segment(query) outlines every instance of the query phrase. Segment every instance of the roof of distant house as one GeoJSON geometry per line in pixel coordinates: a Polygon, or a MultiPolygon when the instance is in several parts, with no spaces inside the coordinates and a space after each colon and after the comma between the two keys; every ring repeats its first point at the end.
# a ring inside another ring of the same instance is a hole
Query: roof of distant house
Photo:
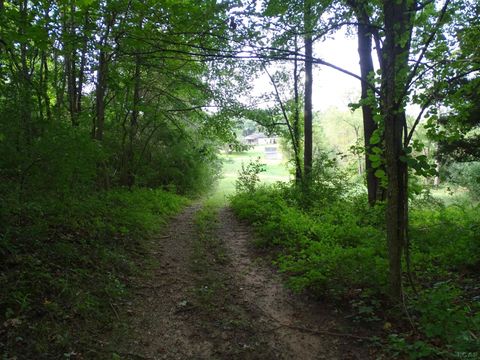
{"type": "Polygon", "coordinates": [[[259,132],[260,133],[253,133],[249,135],[244,137],[245,140],[253,140],[265,138],[271,138],[276,137],[275,135],[269,136],[263,133],[259,132]]]}

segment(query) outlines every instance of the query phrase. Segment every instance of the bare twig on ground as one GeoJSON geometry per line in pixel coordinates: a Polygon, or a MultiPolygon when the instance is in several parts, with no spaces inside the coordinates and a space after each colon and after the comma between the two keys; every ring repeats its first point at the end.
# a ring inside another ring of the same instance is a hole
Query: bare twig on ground
{"type": "MultiPolygon", "coordinates": [[[[285,323],[269,314],[263,309],[259,306],[255,304],[252,304],[259,310],[261,314],[267,317],[278,325],[274,330],[284,327],[303,332],[310,333],[316,335],[325,335],[337,337],[346,337],[361,340],[367,341],[372,340],[368,337],[345,333],[339,333],[326,330],[312,329],[298,325],[285,323]]],[[[267,330],[271,331],[272,329],[267,330]]]]}

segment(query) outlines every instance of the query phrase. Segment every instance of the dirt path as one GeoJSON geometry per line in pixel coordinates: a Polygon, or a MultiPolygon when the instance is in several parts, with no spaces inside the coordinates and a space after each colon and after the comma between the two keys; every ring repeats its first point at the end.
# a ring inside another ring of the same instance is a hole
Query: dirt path
{"type": "Polygon", "coordinates": [[[193,218],[201,206],[195,205],[188,208],[181,214],[172,220],[167,231],[156,240],[157,246],[154,250],[154,255],[159,256],[159,264],[149,283],[138,284],[135,298],[133,302],[129,304],[127,311],[131,320],[130,327],[133,331],[119,352],[122,357],[142,359],[185,359],[195,353],[207,353],[209,345],[196,339],[195,331],[190,325],[186,316],[185,307],[186,289],[190,288],[193,283],[192,275],[187,271],[191,254],[191,240],[195,235],[195,228],[193,224],[193,218]]]}
{"type": "Polygon", "coordinates": [[[331,306],[308,300],[303,297],[294,295],[283,286],[281,277],[263,260],[257,257],[250,241],[253,235],[249,227],[237,220],[230,209],[225,208],[220,211],[220,233],[228,247],[231,254],[232,267],[236,272],[235,276],[242,291],[242,296],[247,306],[253,306],[257,308],[262,319],[269,324],[270,329],[269,340],[278,347],[284,347],[281,359],[368,359],[368,353],[358,343],[360,335],[351,334],[347,324],[343,321],[340,316],[335,314],[336,310],[331,306]]]}
{"type": "Polygon", "coordinates": [[[128,315],[130,325],[127,334],[118,350],[120,357],[128,359],[331,359],[368,359],[368,354],[355,337],[337,335],[351,332],[334,309],[293,295],[283,287],[280,278],[269,265],[255,255],[255,251],[248,245],[252,235],[247,225],[240,223],[229,209],[223,208],[202,222],[203,227],[198,226],[196,219],[203,210],[199,204],[188,208],[173,220],[165,233],[157,239],[154,253],[158,256],[159,264],[148,283],[138,283],[136,296],[125,311],[128,315]]]}

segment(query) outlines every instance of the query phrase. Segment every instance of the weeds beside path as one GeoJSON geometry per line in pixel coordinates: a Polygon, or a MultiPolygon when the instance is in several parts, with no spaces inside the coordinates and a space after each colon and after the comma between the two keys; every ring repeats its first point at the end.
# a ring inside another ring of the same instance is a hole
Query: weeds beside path
{"type": "Polygon", "coordinates": [[[135,298],[124,310],[128,325],[116,354],[123,359],[348,359],[369,359],[368,354],[361,345],[361,336],[354,335],[333,308],[293,295],[283,287],[279,276],[262,260],[256,257],[249,245],[252,235],[247,225],[240,223],[229,209],[197,204],[190,207],[174,219],[165,233],[158,238],[157,248],[152,250],[160,262],[150,278],[139,281],[135,298]]]}

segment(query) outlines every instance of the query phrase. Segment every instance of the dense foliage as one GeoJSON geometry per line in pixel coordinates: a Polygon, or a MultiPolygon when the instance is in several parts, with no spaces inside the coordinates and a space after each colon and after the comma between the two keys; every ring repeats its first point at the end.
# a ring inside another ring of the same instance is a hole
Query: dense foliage
{"type": "Polygon", "coordinates": [[[149,248],[149,238],[163,226],[170,216],[179,211],[186,202],[184,198],[159,190],[118,190],[82,197],[67,197],[61,200],[54,198],[31,199],[16,207],[2,208],[0,225],[3,232],[0,245],[0,254],[3,259],[0,271],[0,295],[1,321],[4,327],[1,333],[2,352],[6,357],[33,358],[60,358],[74,350],[83,349],[82,356],[93,358],[109,357],[108,352],[115,349],[102,349],[95,339],[103,335],[111,328],[117,302],[126,299],[129,276],[140,274],[139,270],[144,271],[144,260],[149,248]]]}
{"type": "Polygon", "coordinates": [[[406,306],[415,331],[402,321],[404,307],[388,309],[388,259],[383,222],[384,208],[381,204],[373,208],[368,205],[365,195],[359,192],[354,184],[348,182],[348,177],[334,169],[316,174],[317,192],[313,186],[312,194],[307,200],[295,185],[281,184],[259,187],[253,192],[239,192],[232,199],[232,206],[239,217],[249,221],[257,231],[256,245],[275,251],[274,262],[287,276],[289,286],[298,291],[308,291],[321,297],[340,300],[354,310],[357,318],[365,322],[385,324],[391,353],[408,354],[409,358],[420,358],[432,356],[462,358],[459,354],[475,353],[479,350],[480,310],[478,304],[479,288],[477,270],[480,263],[480,253],[478,205],[458,204],[447,206],[421,198],[415,200],[410,221],[410,257],[411,275],[418,290],[412,290],[405,274],[406,306]]]}

